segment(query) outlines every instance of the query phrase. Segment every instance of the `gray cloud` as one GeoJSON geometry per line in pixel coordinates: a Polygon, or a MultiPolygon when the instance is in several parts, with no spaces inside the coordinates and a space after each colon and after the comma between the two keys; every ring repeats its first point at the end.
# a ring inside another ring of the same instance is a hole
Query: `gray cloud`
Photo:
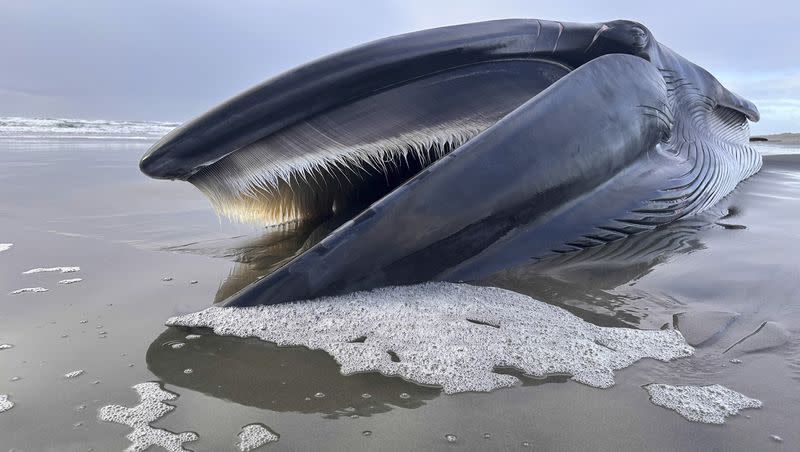
{"type": "Polygon", "coordinates": [[[762,1],[746,5],[729,1],[666,1],[661,3],[623,0],[613,2],[508,0],[435,2],[422,0],[356,1],[261,1],[209,2],[184,0],[120,2],[89,0],[78,2],[20,0],[0,3],[0,54],[4,60],[0,76],[0,115],[89,117],[119,119],[184,120],[270,76],[317,57],[380,37],[435,26],[506,17],[528,17],[589,22],[623,18],[643,21],[661,41],[719,76],[721,82],[760,105],[764,120],[753,128],[758,133],[800,129],[800,97],[797,90],[800,65],[792,55],[800,36],[800,8],[792,1],[762,1]]]}

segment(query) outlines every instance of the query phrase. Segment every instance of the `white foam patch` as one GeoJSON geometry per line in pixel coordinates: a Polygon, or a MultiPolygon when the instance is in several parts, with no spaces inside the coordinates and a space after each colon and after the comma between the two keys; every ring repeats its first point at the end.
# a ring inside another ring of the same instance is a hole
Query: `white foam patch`
{"type": "Polygon", "coordinates": [[[82,281],[82,278],[72,278],[70,279],[66,279],[58,281],[58,284],[65,284],[65,285],[77,283],[82,281]]]}
{"type": "Polygon", "coordinates": [[[0,243],[0,252],[6,251],[10,249],[13,245],[12,243],[0,243]]]}
{"type": "Polygon", "coordinates": [[[13,346],[12,344],[2,343],[4,344],[0,344],[0,350],[3,350],[13,348],[13,346]]]}
{"type": "Polygon", "coordinates": [[[737,415],[741,409],[750,408],[760,408],[763,403],[759,400],[750,398],[720,385],[696,386],[675,386],[663,384],[649,384],[644,387],[650,395],[652,403],[675,411],[688,420],[696,422],[714,424],[723,424],[726,417],[737,415]]]}
{"type": "Polygon", "coordinates": [[[5,394],[0,394],[0,413],[2,413],[9,410],[14,407],[14,403],[13,402],[9,400],[9,396],[5,394]]]}
{"type": "Polygon", "coordinates": [[[562,309],[508,290],[449,283],[429,283],[424,285],[385,288],[304,302],[244,308],[211,307],[201,312],[170,318],[166,325],[212,328],[216,334],[243,337],[255,337],[283,346],[300,345],[329,352],[341,366],[342,375],[363,372],[379,372],[386,375],[395,375],[417,383],[441,386],[446,394],[470,391],[487,391],[516,384],[519,380],[513,376],[494,372],[495,367],[513,367],[529,375],[570,374],[573,380],[595,387],[606,388],[614,384],[613,372],[646,357],[667,361],[693,354],[693,348],[686,343],[680,332],[673,330],[646,331],[624,328],[603,328],[586,322],[562,309]]]}
{"type": "Polygon", "coordinates": [[[177,395],[162,389],[156,382],[139,383],[132,388],[138,393],[141,403],[131,408],[118,405],[110,405],[99,408],[98,417],[101,421],[120,423],[130,427],[134,430],[126,436],[133,443],[125,450],[131,452],[138,452],[146,450],[152,446],[159,446],[171,452],[187,451],[182,445],[187,442],[195,441],[200,437],[194,432],[173,433],[166,430],[152,427],[149,424],[159,419],[176,408],[163,402],[176,399],[177,395]]]}
{"type": "Polygon", "coordinates": [[[65,374],[64,375],[65,378],[69,379],[76,378],[82,375],[85,371],[81,369],[73,371],[72,371],[65,374]]]}
{"type": "Polygon", "coordinates": [[[47,272],[52,272],[71,273],[80,271],[80,267],[74,266],[66,266],[62,267],[57,267],[35,268],[31,269],[21,273],[25,275],[29,274],[33,274],[47,272]]]}
{"type": "Polygon", "coordinates": [[[10,294],[14,295],[24,293],[35,293],[46,292],[49,290],[48,289],[41,287],[29,287],[27,288],[23,288],[12,291],[10,294]]]}
{"type": "Polygon", "coordinates": [[[278,441],[279,437],[278,435],[262,424],[250,424],[245,426],[244,426],[238,436],[239,440],[236,444],[240,451],[245,452],[251,451],[268,443],[278,441]]]}

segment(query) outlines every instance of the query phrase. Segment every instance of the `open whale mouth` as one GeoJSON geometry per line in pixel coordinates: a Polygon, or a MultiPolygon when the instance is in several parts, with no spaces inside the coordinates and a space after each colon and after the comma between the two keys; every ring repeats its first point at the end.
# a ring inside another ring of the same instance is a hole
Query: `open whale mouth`
{"type": "Polygon", "coordinates": [[[471,65],[420,79],[312,116],[244,147],[193,174],[187,180],[199,188],[211,201],[218,212],[237,220],[271,225],[296,220],[313,219],[347,211],[357,211],[393,190],[426,167],[476,136],[547,86],[531,76],[534,71],[551,70],[553,80],[568,71],[550,63],[512,60],[471,65]]]}
{"type": "MultiPolygon", "coordinates": [[[[555,52],[559,39],[567,40],[564,25],[537,21],[511,20],[442,28],[385,39],[325,58],[268,81],[236,97],[168,134],[151,148],[139,165],[151,177],[188,180],[205,194],[219,213],[234,220],[270,225],[320,218],[347,211],[356,212],[392,191],[419,172],[484,131],[572,70],[580,62],[555,52]],[[556,46],[542,40],[551,35],[556,46]]],[[[573,39],[592,40],[594,33],[572,33],[573,39]]]]}

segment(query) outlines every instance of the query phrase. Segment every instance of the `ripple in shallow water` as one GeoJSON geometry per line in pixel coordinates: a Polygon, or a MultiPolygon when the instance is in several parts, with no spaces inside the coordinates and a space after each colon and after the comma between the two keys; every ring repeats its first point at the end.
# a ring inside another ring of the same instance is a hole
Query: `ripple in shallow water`
{"type": "Polygon", "coordinates": [[[519,380],[515,376],[494,372],[497,367],[513,367],[528,375],[570,374],[574,380],[591,386],[605,388],[614,385],[614,370],[622,369],[645,357],[666,361],[691,355],[693,351],[677,330],[647,331],[624,328],[603,328],[586,322],[562,309],[514,292],[495,288],[446,283],[429,283],[423,285],[386,288],[305,302],[246,308],[213,307],[200,312],[169,319],[167,325],[212,328],[216,334],[243,337],[255,337],[282,345],[299,345],[326,351],[336,359],[345,375],[361,372],[379,372],[385,375],[396,375],[417,383],[442,386],[444,392],[487,391],[516,384],[519,380]]]}

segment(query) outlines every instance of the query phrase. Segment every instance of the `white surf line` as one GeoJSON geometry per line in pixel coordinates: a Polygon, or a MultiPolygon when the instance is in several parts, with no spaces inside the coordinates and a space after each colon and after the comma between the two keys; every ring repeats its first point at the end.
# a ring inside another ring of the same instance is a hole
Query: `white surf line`
{"type": "Polygon", "coordinates": [[[12,243],[0,243],[0,252],[6,251],[10,249],[13,245],[12,243]]]}
{"type": "Polygon", "coordinates": [[[101,421],[112,422],[127,425],[134,430],[126,436],[132,443],[126,451],[138,452],[146,450],[152,446],[160,446],[170,452],[185,452],[184,443],[198,440],[199,436],[193,432],[174,433],[166,430],[153,427],[149,425],[176,408],[163,402],[170,400],[174,400],[179,396],[171,392],[164,390],[156,382],[148,382],[135,385],[133,389],[139,394],[140,404],[130,408],[118,405],[109,405],[101,407],[98,412],[98,417],[101,421]]]}
{"type": "Polygon", "coordinates": [[[73,278],[71,279],[66,279],[58,281],[58,284],[65,284],[65,285],[77,283],[82,281],[82,278],[73,278]]]}
{"type": "Polygon", "coordinates": [[[197,313],[170,318],[166,325],[212,328],[216,334],[241,337],[255,337],[284,346],[303,346],[328,352],[341,366],[341,373],[347,375],[363,372],[377,372],[400,377],[421,384],[442,386],[444,392],[487,391],[516,384],[520,381],[514,376],[495,372],[497,367],[512,367],[526,374],[539,377],[556,374],[570,374],[575,381],[598,388],[608,388],[614,384],[614,371],[624,368],[645,357],[666,361],[692,355],[694,350],[677,330],[639,330],[628,328],[605,328],[588,323],[565,310],[517,293],[497,288],[447,283],[430,283],[421,285],[385,288],[304,302],[242,308],[212,307],[197,313]]]}
{"type": "Polygon", "coordinates": [[[76,266],[66,266],[62,267],[56,267],[38,268],[34,268],[26,271],[21,274],[25,275],[46,272],[52,272],[71,273],[80,271],[80,267],[76,266]]]}
{"type": "Polygon", "coordinates": [[[675,411],[688,420],[695,422],[711,424],[723,424],[727,417],[737,415],[741,409],[750,408],[762,408],[762,401],[750,398],[718,384],[703,386],[675,386],[664,384],[650,384],[643,387],[650,393],[650,399],[653,404],[675,411]]]}
{"type": "Polygon", "coordinates": [[[49,290],[48,289],[41,287],[29,287],[27,288],[23,288],[12,291],[10,294],[13,295],[24,293],[35,293],[46,292],[49,290]]]}

